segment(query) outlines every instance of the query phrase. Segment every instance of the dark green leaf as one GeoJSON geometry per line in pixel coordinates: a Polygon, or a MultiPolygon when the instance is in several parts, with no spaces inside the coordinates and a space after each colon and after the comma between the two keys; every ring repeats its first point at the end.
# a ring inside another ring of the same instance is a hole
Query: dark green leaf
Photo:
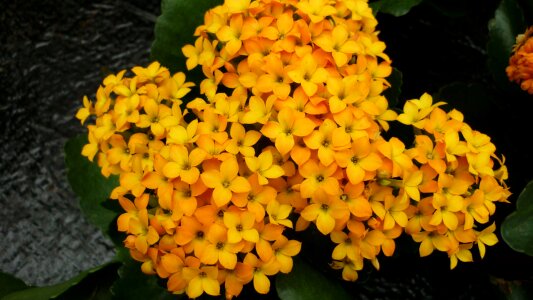
{"type": "Polygon", "coordinates": [[[28,288],[28,286],[22,280],[17,278],[10,274],[0,272],[0,298],[17,291],[23,290],[28,288]]]}
{"type": "Polygon", "coordinates": [[[117,271],[120,265],[119,263],[110,263],[110,264],[98,271],[90,274],[79,283],[66,291],[66,292],[60,295],[57,299],[64,300],[69,300],[73,299],[80,300],[91,300],[95,299],[100,300],[109,300],[113,298],[110,289],[112,284],[118,277],[117,271]]]}
{"type": "Polygon", "coordinates": [[[173,295],[169,292],[163,286],[159,284],[157,275],[146,275],[141,270],[141,264],[131,258],[127,249],[123,248],[118,250],[117,256],[119,261],[124,261],[124,264],[118,269],[119,279],[112,285],[111,290],[112,294],[118,299],[139,299],[162,300],[173,300],[180,299],[178,295],[173,295]]]}
{"type": "Polygon", "coordinates": [[[403,83],[403,76],[402,72],[395,68],[393,68],[393,70],[391,74],[387,79],[391,86],[389,89],[385,90],[383,94],[386,98],[387,99],[389,104],[389,108],[395,107],[398,103],[401,92],[401,88],[403,83]]]}
{"type": "Polygon", "coordinates": [[[479,83],[473,83],[455,82],[440,88],[438,92],[433,95],[434,99],[434,103],[441,100],[449,104],[441,108],[449,111],[453,109],[457,109],[464,114],[467,122],[472,125],[479,125],[485,122],[491,122],[494,114],[498,111],[495,105],[496,101],[487,86],[479,83]]]}
{"type": "MultiPolygon", "coordinates": [[[[181,50],[184,45],[189,44],[193,44],[196,38],[193,35],[196,27],[202,24],[204,20],[204,15],[207,10],[223,2],[219,0],[162,0],[161,14],[158,18],[155,27],[155,39],[151,48],[151,58],[158,61],[163,65],[167,67],[173,72],[182,71],[186,70],[186,59],[181,50]]],[[[195,68],[196,74],[191,76],[192,71],[187,73],[188,80],[194,79],[201,75],[199,68],[195,68]]]]}
{"type": "Polygon", "coordinates": [[[533,24],[533,1],[529,0],[518,0],[518,2],[522,8],[523,12],[524,12],[525,22],[527,24],[533,24]]]}
{"type": "Polygon", "coordinates": [[[66,163],[68,175],[68,179],[73,190],[77,194],[80,199],[80,207],[86,218],[103,232],[107,235],[108,231],[109,225],[118,214],[103,207],[102,204],[107,201],[112,190],[119,185],[117,176],[111,176],[107,179],[101,174],[100,169],[95,162],[91,162],[85,157],[80,154],[83,147],[87,142],[87,138],[84,134],[68,140],[65,146],[66,163]]]}
{"type": "Polygon", "coordinates": [[[503,239],[510,247],[516,251],[525,253],[533,257],[533,181],[530,181],[519,196],[516,204],[517,210],[506,217],[501,227],[501,231],[503,239]]]}
{"type": "Polygon", "coordinates": [[[500,88],[510,88],[511,84],[506,74],[505,70],[509,63],[509,59],[511,55],[513,45],[515,44],[516,36],[524,32],[526,27],[522,10],[518,5],[515,0],[503,0],[500,4],[496,11],[493,19],[491,19],[488,26],[489,30],[489,41],[487,45],[488,61],[488,66],[496,82],[500,88]]]}
{"type": "Polygon", "coordinates": [[[533,299],[533,287],[532,283],[533,283],[530,279],[529,281],[514,281],[509,283],[507,299],[510,300],[528,300],[533,299]]]}
{"type": "Polygon", "coordinates": [[[313,300],[317,299],[326,300],[330,299],[333,300],[352,299],[344,289],[340,283],[331,278],[325,276],[300,258],[296,257],[295,256],[293,270],[288,274],[278,274],[276,277],[276,289],[279,297],[283,300],[313,300]]]}
{"type": "MultiPolygon", "coordinates": [[[[12,293],[1,299],[4,300],[37,300],[60,299],[69,299],[64,297],[65,293],[70,293],[70,289],[77,289],[78,292],[71,293],[70,295],[76,295],[76,299],[96,299],[88,297],[82,293],[78,286],[79,284],[83,284],[84,281],[90,278],[97,278],[108,272],[115,272],[116,270],[117,264],[104,264],[106,265],[99,266],[83,272],[69,280],[52,286],[36,287],[32,287],[12,293]]],[[[89,295],[93,295],[91,292],[89,295]]],[[[98,299],[104,299],[103,297],[98,299]]]]}
{"type": "Polygon", "coordinates": [[[443,15],[448,17],[455,18],[462,17],[466,15],[467,13],[466,9],[467,1],[461,0],[429,0],[425,2],[443,15]]]}
{"type": "Polygon", "coordinates": [[[372,8],[374,12],[380,12],[390,14],[394,16],[402,16],[406,14],[415,6],[421,3],[423,0],[379,0],[369,4],[371,8],[372,8]]]}

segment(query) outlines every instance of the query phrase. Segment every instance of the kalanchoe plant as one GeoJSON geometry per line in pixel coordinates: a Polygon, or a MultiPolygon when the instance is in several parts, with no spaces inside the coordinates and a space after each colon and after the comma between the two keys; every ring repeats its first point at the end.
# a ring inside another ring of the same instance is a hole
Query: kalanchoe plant
{"type": "Polygon", "coordinates": [[[529,94],[533,94],[533,59],[531,53],[533,53],[533,25],[525,33],[521,34],[516,37],[516,43],[513,47],[513,54],[509,61],[509,65],[506,69],[506,73],[510,80],[520,84],[521,89],[528,92],[529,94]]]}
{"type": "MultiPolygon", "coordinates": [[[[467,285],[457,274],[465,277],[466,263],[486,258],[471,269],[491,262],[503,246],[531,255],[531,184],[518,196],[517,211],[509,215],[500,227],[501,212],[511,208],[512,195],[508,186],[529,182],[530,167],[520,175],[515,152],[488,128],[479,127],[475,119],[506,120],[503,115],[515,110],[502,105],[492,114],[494,97],[519,98],[531,91],[531,29],[526,29],[522,6],[516,0],[502,0],[490,10],[492,21],[484,20],[487,46],[483,84],[450,83],[434,94],[397,69],[390,56],[401,62],[392,43],[382,41],[378,26],[385,36],[391,25],[412,9],[424,8],[450,17],[461,13],[438,1],[296,0],[163,0],[151,55],[154,62],[106,76],[92,100],[85,96],[76,117],[88,132],[66,143],[68,177],[86,216],[114,242],[118,253],[112,261],[56,286],[28,289],[11,276],[0,279],[15,286],[7,299],[69,297],[94,284],[90,295],[102,295],[103,299],[254,298],[264,294],[275,299],[352,299],[352,294],[375,288],[372,279],[390,270],[390,264],[402,261],[401,276],[413,266],[413,260],[443,262],[429,272],[443,275],[430,283],[459,289],[467,285]],[[400,100],[403,80],[412,91],[400,100]],[[446,276],[457,280],[455,285],[441,280],[446,276]],[[378,24],[376,13],[388,15],[378,24]],[[498,243],[500,229],[505,243],[498,243]]],[[[521,282],[491,280],[483,269],[471,281],[498,282],[508,294],[525,293],[521,282]]]]}
{"type": "Polygon", "coordinates": [[[172,74],[156,61],[146,68],[134,67],[132,78],[123,71],[105,78],[94,102],[86,99],[77,116],[83,123],[89,115],[96,118],[87,125],[89,142],[81,152],[91,160],[96,159],[104,175],[118,175],[120,183],[110,195],[125,210],[117,220],[118,230],[127,234],[124,244],[145,274],[155,274],[165,279],[170,292],[196,298],[204,293],[215,296],[224,293],[228,299],[239,295],[244,285],[250,283],[258,293],[265,294],[271,289],[270,275],[292,272],[294,256],[300,252],[302,241],[289,239],[291,230],[304,231],[313,223],[321,234],[329,236],[334,246],[330,266],[341,271],[343,280],[356,281],[366,259],[379,270],[378,255],[392,256],[396,248],[395,239],[404,233],[420,244],[420,256],[426,256],[437,250],[448,254],[451,269],[460,261],[473,261],[471,249],[476,244],[481,257],[497,240],[490,218],[495,212],[495,202],[505,202],[510,194],[505,184],[507,171],[488,136],[472,129],[457,110],[443,111],[444,102],[434,103],[429,94],[407,101],[399,115],[390,108],[383,92],[390,87],[391,62],[375,29],[377,21],[365,1],[229,1],[206,12],[204,23],[196,29],[194,45],[183,46],[187,69],[200,67],[205,77],[199,84],[201,97],[186,99],[194,83],[186,82],[185,73],[172,74]],[[384,133],[400,123],[412,127],[415,133],[414,143],[406,145],[399,136],[385,137],[384,133]]]}

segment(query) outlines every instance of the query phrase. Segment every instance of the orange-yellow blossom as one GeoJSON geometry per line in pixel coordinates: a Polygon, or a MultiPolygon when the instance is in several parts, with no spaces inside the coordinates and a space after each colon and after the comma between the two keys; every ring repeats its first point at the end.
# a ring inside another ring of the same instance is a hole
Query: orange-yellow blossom
{"type": "Polygon", "coordinates": [[[220,163],[220,170],[212,169],[201,174],[201,178],[205,185],[210,188],[213,188],[213,194],[212,196],[215,204],[220,207],[226,204],[231,200],[233,193],[244,193],[250,191],[251,186],[245,178],[238,175],[239,167],[236,158],[230,158],[220,163]]]}

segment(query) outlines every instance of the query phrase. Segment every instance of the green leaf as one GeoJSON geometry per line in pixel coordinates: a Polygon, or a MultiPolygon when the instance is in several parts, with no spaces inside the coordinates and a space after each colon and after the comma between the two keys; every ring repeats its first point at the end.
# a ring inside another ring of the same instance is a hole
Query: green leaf
{"type": "Polygon", "coordinates": [[[293,270],[288,274],[278,274],[276,277],[276,289],[279,297],[283,300],[312,300],[317,299],[326,300],[330,299],[333,300],[352,299],[344,289],[340,283],[331,278],[325,276],[300,258],[296,257],[295,256],[293,270]]]}
{"type": "Polygon", "coordinates": [[[529,281],[513,281],[509,283],[508,288],[508,292],[507,299],[510,300],[524,300],[533,299],[533,287],[532,283],[533,283],[530,279],[529,281]]]}
{"type": "Polygon", "coordinates": [[[425,2],[427,3],[437,11],[443,15],[447,17],[453,18],[464,17],[467,13],[466,11],[467,1],[461,0],[444,0],[446,1],[438,0],[429,0],[425,2]]]}
{"type": "Polygon", "coordinates": [[[393,70],[391,74],[387,79],[387,80],[391,85],[391,87],[384,91],[383,95],[385,96],[388,101],[389,105],[389,108],[395,107],[398,103],[401,92],[401,90],[403,82],[403,76],[402,72],[395,68],[393,68],[393,70]]]}
{"type": "MultiPolygon", "coordinates": [[[[32,287],[12,293],[2,298],[2,300],[37,300],[60,299],[74,299],[71,297],[65,297],[66,293],[70,293],[70,295],[75,295],[76,299],[96,299],[86,295],[96,295],[93,293],[85,294],[81,292],[78,285],[83,284],[87,280],[98,278],[108,272],[115,273],[117,265],[112,263],[96,267],[83,272],[69,280],[55,285],[40,287],[32,287]],[[69,291],[73,289],[77,290],[73,292],[69,291]]],[[[97,298],[101,300],[106,298],[97,298]]]]}
{"type": "Polygon", "coordinates": [[[397,17],[402,16],[406,14],[415,6],[421,3],[424,0],[379,0],[369,4],[374,12],[380,12],[390,14],[397,17]]]}
{"type": "Polygon", "coordinates": [[[506,217],[506,218],[502,224],[501,229],[502,236],[504,240],[510,247],[516,251],[525,253],[533,257],[533,181],[530,181],[521,193],[518,198],[516,205],[517,210],[506,217]]]}
{"type": "Polygon", "coordinates": [[[494,18],[490,20],[488,25],[489,31],[489,40],[487,45],[488,61],[488,65],[489,69],[492,74],[494,79],[500,88],[509,89],[513,84],[509,80],[506,74],[505,70],[509,63],[509,59],[512,52],[512,48],[515,43],[517,35],[523,33],[526,27],[522,10],[515,0],[503,0],[500,4],[495,13],[494,18]]]}
{"type": "Polygon", "coordinates": [[[10,274],[0,272],[0,299],[5,296],[14,292],[26,289],[29,287],[22,280],[17,278],[10,274]]]}
{"type": "MultiPolygon", "coordinates": [[[[196,28],[204,22],[204,15],[207,10],[223,2],[219,0],[162,0],[161,13],[156,22],[155,29],[155,39],[151,48],[151,58],[158,61],[173,72],[182,71],[186,70],[186,59],[181,50],[184,45],[189,44],[193,44],[196,38],[193,35],[196,28]]],[[[199,67],[187,73],[188,80],[203,76],[199,67]]]]}
{"type": "Polygon", "coordinates": [[[108,230],[109,226],[117,215],[117,213],[103,207],[102,203],[109,201],[109,196],[112,190],[119,185],[117,176],[111,176],[107,179],[102,175],[96,162],[91,162],[85,157],[80,154],[83,147],[87,142],[87,137],[83,134],[67,141],[65,148],[67,171],[68,179],[73,190],[80,197],[80,206],[81,210],[87,219],[101,230],[104,234],[108,235],[108,230]]]}
{"type": "Polygon", "coordinates": [[[130,257],[128,250],[124,248],[119,248],[117,255],[119,260],[124,261],[124,264],[118,269],[119,279],[111,286],[111,291],[114,296],[119,299],[140,299],[163,300],[176,300],[181,298],[180,296],[174,295],[167,291],[163,286],[159,284],[157,275],[150,275],[144,274],[141,270],[141,264],[130,257]]]}
{"type": "Polygon", "coordinates": [[[492,122],[494,114],[498,112],[498,108],[495,105],[496,100],[487,86],[483,84],[477,83],[454,82],[448,85],[441,87],[437,93],[433,95],[434,99],[434,103],[441,100],[449,104],[441,108],[448,110],[456,109],[463,113],[468,123],[476,125],[486,122],[492,122]]]}

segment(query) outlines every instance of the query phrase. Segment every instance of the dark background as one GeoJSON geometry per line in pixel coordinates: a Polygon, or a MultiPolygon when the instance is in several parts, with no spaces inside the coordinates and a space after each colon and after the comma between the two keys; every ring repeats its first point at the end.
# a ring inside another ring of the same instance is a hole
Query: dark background
{"type": "Polygon", "coordinates": [[[137,1],[98,0],[94,1],[64,0],[42,1],[2,1],[0,3],[0,271],[10,273],[33,285],[54,284],[72,277],[81,271],[110,260],[113,255],[113,247],[94,226],[90,225],[81,214],[77,200],[68,183],[65,169],[63,147],[66,140],[84,131],[78,120],[73,118],[85,94],[93,99],[98,86],[107,74],[137,65],[148,65],[155,21],[160,11],[159,0],[137,1]]]}
{"type": "MultiPolygon", "coordinates": [[[[107,262],[113,255],[113,247],[94,226],[88,224],[81,214],[77,200],[67,182],[64,160],[63,146],[66,140],[85,130],[73,116],[81,104],[83,94],[93,98],[98,85],[106,75],[137,65],[148,65],[155,21],[159,13],[159,0],[141,1],[98,0],[94,1],[46,1],[0,1],[0,267],[0,271],[10,273],[33,285],[58,283],[86,269],[107,262]]],[[[531,127],[532,100],[528,103],[497,90],[486,66],[488,33],[487,24],[499,2],[494,0],[449,1],[430,1],[416,8],[401,18],[378,14],[380,38],[387,43],[387,51],[396,67],[402,71],[404,83],[399,108],[406,99],[418,98],[424,91],[443,98],[465,112],[465,119],[474,128],[490,135],[500,154],[507,156],[513,202],[533,174],[532,151],[524,150],[530,139],[523,134],[531,127]],[[471,106],[474,97],[466,97],[472,86],[482,87],[488,102],[471,106]],[[465,92],[455,97],[443,87],[459,83],[465,92]],[[453,9],[447,11],[445,3],[453,9]]],[[[460,263],[456,270],[450,272],[446,254],[419,259],[416,246],[407,238],[398,240],[397,253],[402,255],[381,260],[382,272],[365,271],[356,285],[349,286],[363,298],[400,298],[483,299],[494,298],[497,279],[522,280],[532,277],[533,259],[511,250],[500,238],[500,242],[494,247],[488,247],[486,258],[469,264],[460,263]]],[[[495,219],[498,227],[505,217],[515,209],[513,204],[498,204],[495,219]]],[[[304,246],[304,251],[314,251],[313,245],[304,246]]]]}

